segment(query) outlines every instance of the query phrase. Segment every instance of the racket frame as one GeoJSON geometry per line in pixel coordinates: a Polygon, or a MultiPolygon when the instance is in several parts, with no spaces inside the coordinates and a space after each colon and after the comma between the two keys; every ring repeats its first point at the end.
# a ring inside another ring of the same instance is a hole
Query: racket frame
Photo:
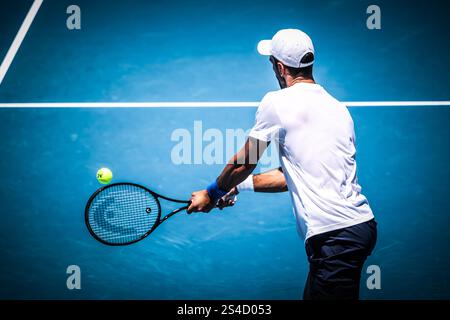
{"type": "Polygon", "coordinates": [[[90,197],[86,205],[85,210],[85,223],[89,232],[93,238],[102,243],[109,246],[123,246],[132,244],[142,240],[152,233],[161,223],[165,221],[172,216],[177,213],[188,208],[190,201],[174,199],[169,197],[163,196],[141,185],[135,183],[125,182],[117,182],[102,187],[96,190],[90,197]],[[89,222],[89,210],[92,202],[97,195],[104,190],[119,185],[127,185],[137,187],[142,189],[150,193],[155,199],[158,209],[158,215],[152,227],[144,234],[139,238],[129,242],[123,243],[111,243],[104,240],[99,237],[95,233],[92,229],[89,222]],[[174,210],[165,216],[161,219],[162,212],[160,203],[159,198],[173,202],[178,203],[183,203],[187,205],[174,210]]]}

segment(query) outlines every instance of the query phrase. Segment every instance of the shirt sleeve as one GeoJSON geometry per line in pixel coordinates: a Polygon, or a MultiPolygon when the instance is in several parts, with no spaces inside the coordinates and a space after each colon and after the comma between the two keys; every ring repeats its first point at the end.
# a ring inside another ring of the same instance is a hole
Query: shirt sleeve
{"type": "Polygon", "coordinates": [[[273,100],[270,92],[264,96],[264,97],[260,103],[256,115],[256,119],[255,124],[250,131],[249,136],[255,138],[259,140],[268,142],[273,140],[277,140],[281,127],[280,121],[276,111],[276,107],[273,103],[273,100]]]}

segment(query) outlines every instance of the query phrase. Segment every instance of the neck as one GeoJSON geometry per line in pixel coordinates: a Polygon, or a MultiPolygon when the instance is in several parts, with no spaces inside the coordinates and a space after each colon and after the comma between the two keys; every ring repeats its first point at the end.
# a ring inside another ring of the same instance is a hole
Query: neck
{"type": "Polygon", "coordinates": [[[315,84],[315,80],[313,78],[295,77],[297,78],[289,77],[286,80],[287,86],[289,87],[294,85],[297,83],[308,83],[315,84]]]}

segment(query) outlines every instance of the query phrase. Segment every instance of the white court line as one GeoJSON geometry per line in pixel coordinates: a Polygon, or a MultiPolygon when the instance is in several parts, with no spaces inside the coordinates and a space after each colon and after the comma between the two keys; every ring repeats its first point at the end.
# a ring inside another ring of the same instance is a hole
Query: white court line
{"type": "Polygon", "coordinates": [[[20,28],[9,49],[0,67],[0,84],[1,84],[15,56],[35,17],[43,1],[44,0],[35,0],[32,5],[25,18],[20,28]]]}
{"type": "MultiPolygon", "coordinates": [[[[255,107],[259,106],[259,102],[84,102],[76,103],[78,102],[63,103],[54,102],[50,103],[0,103],[0,108],[172,108],[176,107],[183,108],[228,108],[255,107]]],[[[437,106],[450,106],[450,101],[363,101],[361,102],[341,102],[349,107],[397,107],[420,106],[426,107],[437,106]]]]}
{"type": "Polygon", "coordinates": [[[259,103],[257,102],[82,102],[80,103],[72,102],[70,103],[0,103],[0,108],[171,108],[175,107],[188,108],[197,108],[214,107],[218,108],[233,107],[257,107],[259,103]]]}

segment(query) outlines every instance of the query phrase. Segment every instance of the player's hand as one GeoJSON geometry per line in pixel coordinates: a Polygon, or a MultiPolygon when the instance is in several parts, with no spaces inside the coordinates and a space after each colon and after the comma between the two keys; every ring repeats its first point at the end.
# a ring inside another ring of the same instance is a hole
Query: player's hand
{"type": "Polygon", "coordinates": [[[190,200],[191,202],[187,210],[188,213],[197,212],[207,212],[211,211],[214,207],[215,206],[212,202],[208,194],[207,190],[202,190],[194,192],[193,192],[190,200]]]}
{"type": "Polygon", "coordinates": [[[232,206],[235,204],[237,200],[237,196],[238,192],[236,187],[235,187],[229,191],[226,195],[219,199],[216,206],[221,210],[226,207],[232,206]]]}

